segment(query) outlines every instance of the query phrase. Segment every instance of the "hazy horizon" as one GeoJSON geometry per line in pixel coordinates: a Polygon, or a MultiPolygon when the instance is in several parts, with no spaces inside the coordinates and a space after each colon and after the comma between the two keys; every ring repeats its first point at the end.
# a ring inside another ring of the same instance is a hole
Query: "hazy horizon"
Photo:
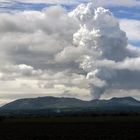
{"type": "Polygon", "coordinates": [[[22,98],[28,98],[48,96],[71,97],[84,100],[99,99],[109,99],[113,97],[123,97],[130,96],[140,100],[140,19],[139,11],[140,5],[140,1],[134,0],[117,1],[115,0],[110,1],[102,0],[70,0],[72,1],[64,0],[60,1],[54,0],[41,0],[37,1],[31,0],[18,0],[13,2],[12,0],[0,0],[0,81],[0,106],[14,100],[22,98]]]}

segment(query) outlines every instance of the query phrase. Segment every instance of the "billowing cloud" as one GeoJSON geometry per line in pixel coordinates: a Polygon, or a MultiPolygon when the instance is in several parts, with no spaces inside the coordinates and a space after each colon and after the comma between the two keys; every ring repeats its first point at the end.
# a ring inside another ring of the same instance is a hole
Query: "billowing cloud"
{"type": "Polygon", "coordinates": [[[140,41],[140,21],[138,20],[127,19],[124,19],[120,20],[120,26],[122,29],[126,31],[127,35],[131,42],[132,41],[140,41]]]}
{"type": "Polygon", "coordinates": [[[140,1],[138,0],[123,0],[125,1],[119,0],[90,0],[94,2],[94,5],[96,5],[96,7],[99,6],[116,6],[114,7],[118,6],[131,7],[136,7],[140,6],[140,1]]]}
{"type": "Polygon", "coordinates": [[[79,62],[75,60],[77,60],[82,52],[81,50],[73,51],[72,52],[71,48],[69,53],[67,53],[67,58],[63,55],[61,55],[63,51],[73,47],[73,35],[79,27],[79,23],[75,18],[69,17],[65,9],[59,6],[54,6],[43,10],[42,12],[32,11],[27,11],[15,13],[1,13],[0,16],[1,17],[0,24],[0,37],[1,35],[0,43],[1,41],[0,50],[1,63],[0,70],[0,81],[4,84],[1,84],[0,93],[2,94],[1,99],[5,97],[6,95],[10,97],[10,99],[16,98],[27,97],[31,97],[36,94],[36,96],[40,96],[51,95],[62,96],[66,89],[73,94],[70,96],[78,95],[75,97],[84,98],[88,98],[82,96],[88,92],[87,87],[88,87],[85,76],[83,74],[83,70],[79,68],[79,62]],[[14,97],[12,96],[14,92],[14,97]]]}
{"type": "Polygon", "coordinates": [[[111,88],[119,88],[117,89],[126,88],[124,89],[134,88],[139,89],[139,78],[135,78],[140,75],[138,66],[140,61],[139,56],[136,59],[136,54],[132,54],[127,47],[127,38],[125,33],[120,28],[118,22],[109,11],[103,8],[95,8],[93,3],[86,4],[88,5],[81,4],[72,12],[70,14],[72,17],[76,17],[80,23],[80,28],[73,36],[73,40],[76,47],[82,48],[86,48],[83,60],[81,66],[83,70],[87,72],[87,78],[89,82],[90,91],[94,98],[99,98],[104,93],[106,89],[111,88]]]}
{"type": "Polygon", "coordinates": [[[107,0],[13,0],[0,0],[0,11],[3,12],[14,12],[28,10],[34,10],[32,9],[40,10],[46,7],[46,6],[48,7],[50,5],[64,5],[69,9],[71,9],[77,5],[81,3],[87,3],[92,1],[94,2],[94,6],[99,7],[99,6],[108,7],[127,7],[132,8],[139,7],[140,5],[140,1],[138,0],[107,0]]]}
{"type": "Polygon", "coordinates": [[[31,97],[34,95],[39,96],[43,96],[48,95],[76,97],[83,99],[88,99],[92,96],[94,98],[98,98],[109,90],[113,91],[122,89],[127,91],[130,90],[139,90],[140,84],[140,70],[139,66],[140,62],[140,50],[127,44],[127,37],[125,32],[120,29],[119,23],[115,17],[114,18],[111,12],[103,8],[97,8],[93,3],[79,5],[75,10],[68,12],[60,6],[54,6],[44,9],[41,11],[27,11],[11,13],[0,13],[0,81],[1,85],[0,90],[1,97],[5,102],[7,96],[9,96],[8,101],[11,99],[21,97],[24,95],[31,97]]]}
{"type": "Polygon", "coordinates": [[[88,0],[14,0],[16,1],[8,0],[0,0],[0,2],[7,3],[5,2],[9,3],[7,2],[12,2],[17,3],[15,2],[27,3],[31,3],[29,4],[34,3],[38,3],[38,4],[42,3],[46,4],[44,3],[51,4],[78,4],[80,2],[84,2],[88,0]]]}
{"type": "Polygon", "coordinates": [[[64,4],[68,5],[73,4],[78,4],[84,2],[89,2],[93,1],[94,3],[94,5],[99,6],[126,6],[131,7],[136,6],[140,6],[140,4],[139,0],[127,0],[123,1],[121,0],[106,0],[108,1],[104,0],[18,0],[14,1],[10,0],[0,0],[0,2],[5,4],[12,3],[16,3],[18,2],[23,3],[27,3],[31,4],[31,3],[35,4],[33,3],[38,4],[36,3],[40,4],[41,3],[46,4],[44,3],[49,4],[64,4]]]}

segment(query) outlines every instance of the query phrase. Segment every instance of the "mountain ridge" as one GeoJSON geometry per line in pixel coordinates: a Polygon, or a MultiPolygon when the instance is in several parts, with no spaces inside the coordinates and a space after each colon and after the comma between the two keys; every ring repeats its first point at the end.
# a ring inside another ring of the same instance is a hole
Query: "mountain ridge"
{"type": "Polygon", "coordinates": [[[44,96],[46,97],[29,98],[19,99],[2,106],[0,109],[5,110],[19,110],[26,109],[24,110],[33,109],[43,109],[60,108],[75,108],[82,107],[80,108],[104,107],[108,107],[125,106],[135,106],[140,107],[140,101],[136,100],[135,98],[129,97],[114,97],[108,100],[103,99],[101,100],[98,99],[87,101],[82,100],[74,98],[56,97],[48,96],[44,96]]]}

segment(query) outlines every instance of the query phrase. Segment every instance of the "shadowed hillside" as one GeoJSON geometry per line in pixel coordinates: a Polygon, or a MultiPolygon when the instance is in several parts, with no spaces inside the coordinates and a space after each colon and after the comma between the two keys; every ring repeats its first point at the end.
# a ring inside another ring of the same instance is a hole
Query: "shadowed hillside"
{"type": "Polygon", "coordinates": [[[0,115],[3,116],[78,116],[82,115],[84,116],[101,115],[106,114],[112,115],[117,114],[115,115],[124,114],[130,114],[128,115],[136,114],[140,114],[140,102],[135,99],[131,97],[117,98],[113,98],[109,100],[99,100],[83,101],[78,99],[72,98],[67,98],[47,97],[40,97],[38,98],[34,98],[20,99],[12,102],[5,105],[0,108],[0,115]]]}

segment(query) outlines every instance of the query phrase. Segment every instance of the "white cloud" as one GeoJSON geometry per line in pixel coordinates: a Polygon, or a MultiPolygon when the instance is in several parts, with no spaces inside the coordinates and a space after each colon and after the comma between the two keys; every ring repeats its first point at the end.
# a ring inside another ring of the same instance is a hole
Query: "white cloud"
{"type": "Polygon", "coordinates": [[[134,41],[140,41],[140,21],[138,20],[127,19],[123,19],[121,20],[120,21],[120,25],[121,29],[123,29],[126,33],[128,37],[129,40],[134,41]]]}
{"type": "Polygon", "coordinates": [[[117,89],[113,90],[107,90],[101,98],[104,99],[110,99],[112,97],[123,97],[128,96],[126,97],[131,96],[133,95],[133,97],[139,100],[140,100],[140,97],[139,90],[129,90],[129,91],[121,89],[117,89]]]}
{"type": "Polygon", "coordinates": [[[60,4],[71,5],[75,4],[73,5],[77,4],[76,5],[82,2],[87,2],[87,0],[18,0],[14,1],[10,0],[0,0],[0,3],[3,3],[3,7],[5,5],[9,6],[7,5],[18,3],[16,2],[27,3],[32,4],[30,3],[35,4],[42,4],[40,3],[45,4],[60,4]]]}
{"type": "MultiPolygon", "coordinates": [[[[68,13],[65,9],[60,6],[53,6],[43,10],[44,11],[27,11],[12,13],[0,13],[0,85],[0,97],[2,97],[4,101],[11,99],[11,100],[23,97],[43,96],[48,95],[77,97],[83,99],[88,99],[91,97],[89,93],[89,87],[91,82],[96,83],[100,87],[116,89],[124,88],[126,91],[135,89],[138,90],[140,86],[140,71],[139,67],[140,61],[140,51],[132,46],[127,46],[127,39],[125,34],[126,33],[120,30],[118,21],[114,18],[110,12],[102,8],[99,8],[94,11],[94,6],[90,4],[87,6],[83,4],[81,10],[77,9],[71,13],[68,13]],[[86,79],[87,73],[92,71],[90,80],[86,79]],[[84,63],[86,64],[86,68],[79,67],[84,63]]],[[[103,91],[103,89],[93,88],[92,90],[98,90],[103,91]]],[[[120,22],[124,24],[124,21],[120,22]]]]}
{"type": "Polygon", "coordinates": [[[127,48],[127,38],[125,32],[124,32],[120,29],[118,21],[115,19],[109,11],[105,9],[100,7],[101,8],[94,9],[94,4],[92,3],[87,4],[89,5],[82,4],[77,7],[74,11],[72,11],[70,15],[75,17],[79,20],[80,24],[80,28],[73,36],[76,47],[82,48],[85,47],[88,53],[85,53],[81,64],[81,68],[83,68],[83,70],[87,72],[87,77],[86,77],[89,82],[90,91],[94,98],[100,98],[100,97],[107,89],[112,88],[121,88],[128,89],[139,88],[140,79],[136,78],[136,74],[138,77],[140,74],[140,70],[138,67],[140,64],[140,57],[129,51],[131,50],[127,48]],[[134,83],[130,85],[130,76],[131,78],[131,82],[134,83]]]}
{"type": "Polygon", "coordinates": [[[97,6],[117,6],[132,7],[136,7],[140,6],[140,1],[138,0],[92,0],[95,4],[97,6]]]}
{"type": "Polygon", "coordinates": [[[81,3],[85,3],[93,1],[94,3],[94,5],[99,6],[117,6],[132,7],[139,7],[140,5],[140,1],[138,0],[15,0],[17,1],[9,0],[0,0],[1,6],[2,7],[11,7],[9,6],[14,5],[18,2],[20,3],[33,4],[38,4],[42,3],[43,4],[57,4],[72,5],[77,5],[81,3]]]}

